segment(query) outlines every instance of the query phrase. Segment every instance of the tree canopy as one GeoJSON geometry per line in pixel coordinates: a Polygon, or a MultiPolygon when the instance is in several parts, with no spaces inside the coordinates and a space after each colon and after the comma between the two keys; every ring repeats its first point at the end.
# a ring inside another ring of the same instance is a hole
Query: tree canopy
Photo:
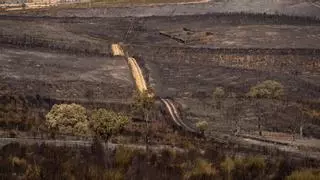
{"type": "Polygon", "coordinates": [[[129,117],[120,113],[116,113],[116,112],[105,109],[99,109],[94,111],[93,110],[90,121],[91,128],[96,135],[107,140],[113,135],[119,133],[123,128],[129,121],[129,117]]]}
{"type": "MultiPolygon", "coordinates": [[[[134,97],[134,103],[132,109],[134,114],[143,114],[144,117],[148,112],[150,112],[154,106],[155,100],[155,99],[152,92],[146,91],[145,91],[141,93],[136,93],[134,97]]],[[[146,118],[145,116],[144,118],[146,118]]]]}
{"type": "Polygon", "coordinates": [[[46,125],[47,125],[49,129],[60,132],[61,133],[79,135],[83,135],[89,133],[88,122],[86,113],[86,109],[82,106],[77,104],[72,103],[74,104],[58,104],[54,105],[50,111],[46,116],[46,125]]]}
{"type": "Polygon", "coordinates": [[[247,95],[250,97],[259,98],[279,98],[284,95],[284,88],[282,84],[276,81],[272,80],[267,80],[250,88],[250,90],[247,95]]]}
{"type": "Polygon", "coordinates": [[[219,99],[223,98],[224,96],[225,98],[225,91],[223,87],[216,87],[213,92],[213,94],[214,98],[219,99]]]}
{"type": "Polygon", "coordinates": [[[203,133],[206,129],[207,131],[208,125],[207,121],[200,121],[196,123],[196,127],[203,133]]]}

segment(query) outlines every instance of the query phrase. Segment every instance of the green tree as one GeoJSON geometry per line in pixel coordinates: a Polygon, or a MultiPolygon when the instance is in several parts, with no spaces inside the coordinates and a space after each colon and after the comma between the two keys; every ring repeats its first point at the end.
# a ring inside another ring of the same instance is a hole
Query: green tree
{"type": "Polygon", "coordinates": [[[295,129],[298,128],[299,130],[300,139],[301,138],[303,138],[304,131],[304,127],[307,120],[310,119],[317,119],[317,116],[319,117],[319,111],[317,115],[317,113],[317,111],[315,110],[310,109],[310,107],[307,107],[309,106],[302,103],[298,103],[300,102],[298,100],[293,106],[295,109],[296,118],[295,119],[295,129]]]}
{"type": "Polygon", "coordinates": [[[272,80],[267,80],[250,88],[250,90],[247,95],[250,97],[259,98],[268,98],[273,99],[279,98],[284,95],[284,88],[282,84],[276,81],[272,80]]]}
{"type": "Polygon", "coordinates": [[[225,91],[223,87],[216,87],[214,91],[213,92],[213,97],[216,103],[216,108],[219,109],[220,109],[222,104],[222,100],[224,99],[226,95],[225,91]]]}
{"type": "Polygon", "coordinates": [[[97,137],[103,138],[104,140],[108,141],[112,135],[119,133],[129,121],[129,117],[123,114],[112,111],[105,109],[99,109],[94,111],[93,110],[90,120],[90,127],[97,137]]]}
{"type": "Polygon", "coordinates": [[[134,101],[132,109],[134,115],[142,115],[143,120],[146,122],[146,130],[145,139],[147,151],[148,151],[149,139],[151,132],[149,124],[151,116],[151,114],[155,107],[155,99],[154,94],[152,90],[148,89],[148,90],[141,93],[136,93],[134,96],[134,101]]]}
{"type": "Polygon", "coordinates": [[[208,122],[203,120],[204,121],[200,121],[196,123],[196,126],[200,131],[204,136],[204,132],[208,129],[208,122]]]}
{"type": "MultiPolygon", "coordinates": [[[[267,80],[250,88],[250,91],[246,94],[250,97],[255,98],[259,98],[276,99],[281,98],[284,94],[284,88],[282,84],[276,81],[272,80],[267,80]]],[[[257,100],[255,104],[257,117],[258,117],[258,126],[259,134],[261,137],[262,133],[262,122],[264,118],[265,120],[265,112],[263,107],[259,100],[257,100]]]]}
{"type": "Polygon", "coordinates": [[[54,105],[50,111],[46,116],[46,124],[48,128],[54,132],[58,132],[66,134],[83,135],[84,135],[89,133],[88,122],[86,113],[86,109],[82,106],[77,104],[72,103],[74,104],[64,104],[54,105]]]}
{"type": "Polygon", "coordinates": [[[145,121],[149,121],[150,114],[151,112],[154,108],[155,99],[153,94],[150,90],[139,93],[135,93],[134,97],[134,101],[132,109],[134,114],[142,115],[142,117],[145,121]]]}

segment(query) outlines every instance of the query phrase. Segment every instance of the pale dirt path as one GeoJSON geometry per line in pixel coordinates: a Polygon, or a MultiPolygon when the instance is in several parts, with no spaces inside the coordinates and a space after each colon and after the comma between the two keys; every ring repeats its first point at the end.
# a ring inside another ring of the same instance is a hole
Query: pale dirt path
{"type": "MultiPolygon", "coordinates": [[[[139,66],[135,59],[131,57],[127,57],[127,61],[132,73],[132,75],[135,81],[135,83],[139,91],[139,92],[143,93],[141,92],[147,91],[147,85],[143,75],[142,71],[139,66]]],[[[112,52],[113,56],[119,56],[126,57],[123,49],[120,45],[121,44],[112,44],[111,47],[112,52]]]]}
{"type": "Polygon", "coordinates": [[[132,74],[135,80],[136,85],[139,91],[139,92],[143,92],[147,91],[147,86],[141,70],[137,63],[135,59],[131,57],[128,57],[128,62],[132,71],[132,74]]]}
{"type": "MultiPolygon", "coordinates": [[[[50,140],[46,139],[30,138],[0,138],[0,148],[11,143],[17,143],[25,145],[32,145],[37,144],[39,145],[44,144],[61,147],[61,146],[74,147],[89,147],[93,144],[93,140],[50,140]]],[[[145,145],[135,144],[124,144],[110,143],[112,142],[104,143],[103,141],[102,145],[106,148],[113,150],[120,146],[128,148],[143,150],[147,150],[145,145]]],[[[174,150],[180,152],[184,152],[185,150],[181,148],[165,145],[149,145],[149,149],[156,151],[158,151],[168,149],[174,150]]]]}
{"type": "MultiPolygon", "coordinates": [[[[32,145],[36,144],[38,145],[45,144],[53,146],[61,147],[65,146],[70,147],[89,147],[93,144],[93,140],[55,140],[41,139],[33,138],[27,137],[29,138],[0,138],[0,149],[6,145],[13,143],[17,143],[25,145],[32,145]]],[[[276,144],[255,140],[248,138],[237,138],[237,142],[243,144],[251,144],[270,148],[274,148],[284,152],[287,152],[302,158],[310,158],[320,160],[320,152],[311,151],[303,150],[299,150],[297,147],[276,144]]],[[[114,150],[118,147],[123,147],[135,149],[140,150],[146,150],[146,146],[138,144],[126,144],[106,143],[102,143],[105,149],[114,150]]],[[[173,150],[177,152],[185,152],[188,150],[181,148],[172,146],[164,145],[149,145],[149,149],[153,151],[159,151],[168,149],[173,150]]],[[[201,154],[206,152],[200,149],[201,154]]]]}
{"type": "MultiPolygon", "coordinates": [[[[309,0],[309,3],[316,7],[320,9],[320,0],[315,0],[317,1],[311,0],[309,0]]],[[[319,11],[320,11],[320,10],[319,9],[319,11]]]]}
{"type": "Polygon", "coordinates": [[[303,157],[315,159],[320,160],[320,152],[314,151],[303,150],[299,150],[299,148],[294,146],[282,145],[274,143],[269,142],[265,142],[248,138],[244,138],[241,140],[245,143],[257,145],[261,146],[265,146],[273,148],[275,148],[281,151],[295,154],[301,157],[303,157]]]}

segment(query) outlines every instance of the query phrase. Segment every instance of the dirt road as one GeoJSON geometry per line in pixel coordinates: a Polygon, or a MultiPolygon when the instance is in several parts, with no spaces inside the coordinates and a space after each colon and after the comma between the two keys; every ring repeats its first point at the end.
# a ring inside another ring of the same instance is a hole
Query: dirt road
{"type": "MultiPolygon", "coordinates": [[[[31,145],[36,144],[40,145],[41,144],[45,144],[55,146],[62,146],[77,147],[75,146],[84,147],[89,147],[92,145],[93,141],[89,140],[53,140],[43,139],[23,138],[0,138],[0,148],[1,148],[6,145],[12,143],[17,143],[27,145],[31,145]]],[[[118,144],[109,142],[107,143],[102,143],[102,145],[106,148],[113,150],[118,147],[121,146],[133,149],[138,149],[143,150],[147,149],[145,145],[137,144],[118,144]]],[[[185,151],[184,150],[180,148],[164,145],[153,145],[149,147],[151,150],[160,151],[158,150],[170,149],[175,150],[181,152],[185,151]]]]}

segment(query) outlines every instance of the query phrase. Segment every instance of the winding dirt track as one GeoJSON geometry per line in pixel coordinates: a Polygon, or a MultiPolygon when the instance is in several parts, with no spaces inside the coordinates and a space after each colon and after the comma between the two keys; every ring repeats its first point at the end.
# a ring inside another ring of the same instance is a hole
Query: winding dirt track
{"type": "MultiPolygon", "coordinates": [[[[181,127],[186,130],[192,132],[197,132],[196,130],[190,127],[184,123],[175,106],[172,101],[173,100],[160,98],[161,100],[161,102],[163,102],[166,108],[167,108],[170,115],[175,124],[179,127],[181,127]]],[[[129,57],[128,60],[128,62],[132,70],[132,73],[136,83],[138,90],[141,92],[147,91],[147,87],[146,82],[144,78],[143,74],[138,64],[134,58],[129,57]]]]}
{"type": "Polygon", "coordinates": [[[164,102],[172,117],[176,123],[178,125],[179,125],[185,129],[185,130],[196,133],[197,131],[194,129],[185,124],[182,119],[178,112],[178,111],[172,101],[173,100],[167,99],[162,99],[161,98],[162,102],[164,102]]]}
{"type": "MultiPolygon", "coordinates": [[[[147,90],[147,86],[141,70],[135,59],[131,57],[128,57],[127,60],[132,72],[132,75],[135,81],[135,83],[139,91],[139,92],[143,92],[147,90]]],[[[113,56],[121,56],[125,57],[123,49],[119,44],[112,44],[111,47],[112,52],[113,56]]]]}
{"type": "MultiPolygon", "coordinates": [[[[315,0],[309,0],[310,4],[312,4],[314,6],[319,8],[320,9],[320,1],[319,0],[313,1],[315,0]]],[[[319,10],[319,11],[320,11],[320,10],[319,10]]]]}
{"type": "MultiPolygon", "coordinates": [[[[143,75],[142,71],[137,62],[134,58],[130,57],[128,57],[128,63],[132,72],[132,74],[139,92],[144,92],[148,90],[146,82],[143,75]]],[[[161,101],[165,106],[167,108],[170,115],[175,124],[179,127],[181,127],[186,130],[190,132],[196,133],[197,131],[184,123],[180,115],[179,114],[177,109],[172,101],[173,100],[160,98],[161,101]]],[[[112,44],[111,48],[114,56],[124,56],[124,52],[120,45],[118,44],[112,44]]]]}
{"type": "Polygon", "coordinates": [[[161,100],[168,110],[174,122],[178,127],[182,127],[178,120],[177,119],[176,115],[173,111],[171,106],[167,100],[165,99],[161,99],[161,100]]]}

